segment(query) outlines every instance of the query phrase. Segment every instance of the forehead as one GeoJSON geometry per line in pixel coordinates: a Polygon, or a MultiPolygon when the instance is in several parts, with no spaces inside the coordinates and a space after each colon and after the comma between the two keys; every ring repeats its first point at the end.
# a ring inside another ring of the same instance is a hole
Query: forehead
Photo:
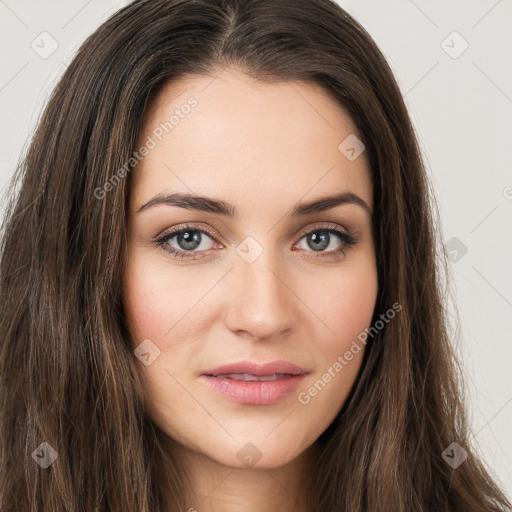
{"type": "Polygon", "coordinates": [[[173,191],[192,192],[207,195],[237,197],[241,200],[249,200],[256,195],[269,201],[306,198],[349,190],[361,196],[371,207],[372,195],[371,179],[364,153],[354,161],[348,160],[338,147],[345,138],[357,133],[354,123],[340,105],[319,85],[302,82],[261,83],[232,68],[227,68],[219,74],[208,76],[188,76],[165,84],[152,99],[145,113],[136,147],[153,146],[131,173],[132,200],[139,205],[154,194],[173,191]]]}

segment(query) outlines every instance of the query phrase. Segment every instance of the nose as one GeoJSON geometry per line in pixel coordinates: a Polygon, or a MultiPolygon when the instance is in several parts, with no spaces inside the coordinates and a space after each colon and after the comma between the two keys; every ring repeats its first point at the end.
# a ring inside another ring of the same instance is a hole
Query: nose
{"type": "Polygon", "coordinates": [[[290,276],[272,255],[270,250],[266,250],[254,261],[249,263],[242,258],[237,256],[227,286],[229,290],[229,297],[227,301],[227,313],[225,319],[228,328],[235,333],[259,340],[265,340],[276,339],[292,328],[298,301],[291,288],[290,276]]]}

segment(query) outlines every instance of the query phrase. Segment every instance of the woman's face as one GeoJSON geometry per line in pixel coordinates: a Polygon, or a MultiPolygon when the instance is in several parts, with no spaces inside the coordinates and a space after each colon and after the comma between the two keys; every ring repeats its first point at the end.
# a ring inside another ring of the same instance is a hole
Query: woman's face
{"type": "Polygon", "coordinates": [[[272,468],[286,464],[310,447],[336,416],[351,389],[364,353],[351,349],[358,335],[370,324],[377,294],[376,260],[371,228],[372,184],[364,152],[355,136],[355,124],[320,87],[303,83],[260,84],[230,67],[215,78],[194,76],[171,83],[162,88],[146,112],[137,147],[140,161],[131,172],[128,261],[124,282],[124,303],[132,344],[147,379],[148,413],[155,423],[189,453],[200,454],[227,466],[272,468]],[[317,207],[304,207],[320,199],[347,193],[348,201],[320,203],[317,207]],[[169,232],[187,226],[180,235],[169,232]]]}

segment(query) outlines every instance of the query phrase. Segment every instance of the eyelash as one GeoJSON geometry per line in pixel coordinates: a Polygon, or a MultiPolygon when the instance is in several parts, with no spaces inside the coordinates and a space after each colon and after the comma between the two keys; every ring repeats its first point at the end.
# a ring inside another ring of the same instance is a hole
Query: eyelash
{"type": "MultiPolygon", "coordinates": [[[[209,251],[188,251],[178,250],[172,247],[166,246],[170,240],[178,235],[188,231],[203,233],[209,236],[212,240],[216,241],[215,234],[208,229],[204,228],[201,229],[192,225],[183,225],[175,228],[164,234],[153,241],[157,246],[174,257],[181,259],[194,260],[201,259],[205,256],[192,256],[187,254],[201,254],[209,251]]],[[[300,236],[294,246],[300,242],[305,236],[322,231],[330,234],[333,233],[339,237],[343,244],[342,248],[324,253],[316,253],[320,255],[312,257],[314,259],[320,259],[339,256],[345,257],[349,250],[359,242],[358,238],[353,234],[347,233],[339,229],[336,224],[326,224],[304,232],[300,236]]],[[[310,253],[315,251],[306,251],[310,253]]]]}

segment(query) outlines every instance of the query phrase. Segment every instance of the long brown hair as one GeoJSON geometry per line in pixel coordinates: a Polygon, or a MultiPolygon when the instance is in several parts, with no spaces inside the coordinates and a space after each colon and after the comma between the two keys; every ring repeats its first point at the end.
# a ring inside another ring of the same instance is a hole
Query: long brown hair
{"type": "Polygon", "coordinates": [[[138,512],[184,510],[182,476],[171,452],[164,449],[165,435],[145,416],[143,375],[128,338],[121,297],[121,284],[126,252],[126,223],[130,173],[136,172],[136,161],[129,164],[147,103],[163,83],[187,75],[206,75],[232,64],[254,78],[265,82],[304,81],[321,85],[352,117],[364,141],[374,187],[373,229],[377,256],[379,291],[373,320],[397,302],[403,306],[400,314],[368,341],[359,375],[339,415],[317,441],[322,450],[317,467],[311,468],[312,488],[310,511],[510,511],[510,504],[470,445],[460,375],[447,327],[443,278],[447,270],[434,201],[410,120],[391,70],[367,31],[331,0],[138,0],[114,14],[85,41],[54,90],[27,151],[17,169],[3,226],[0,269],[0,507],[1,511],[99,511],[138,512]],[[455,441],[469,456],[455,470],[441,455],[455,441]],[[37,459],[54,461],[47,467],[36,463],[37,459]]]}

